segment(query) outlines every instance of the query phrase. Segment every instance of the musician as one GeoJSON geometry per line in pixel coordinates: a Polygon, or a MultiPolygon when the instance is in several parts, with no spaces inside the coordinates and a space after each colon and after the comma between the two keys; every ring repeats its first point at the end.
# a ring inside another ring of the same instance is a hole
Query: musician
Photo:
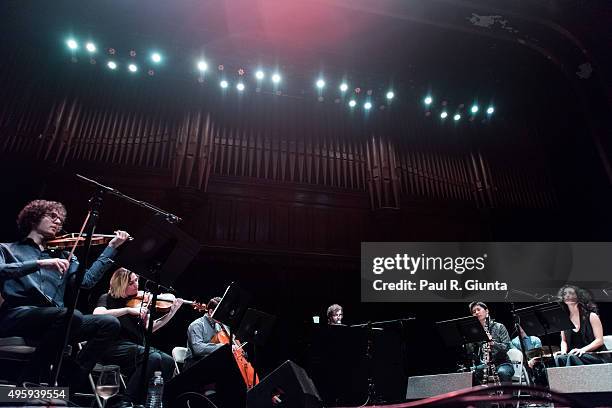
{"type": "Polygon", "coordinates": [[[342,324],[343,314],[343,307],[337,304],[333,304],[328,307],[327,311],[328,325],[340,325],[342,324]]]}
{"type": "Polygon", "coordinates": [[[557,366],[567,366],[596,364],[608,362],[604,355],[588,354],[594,352],[606,351],[603,338],[603,329],[601,321],[598,315],[598,310],[596,305],[593,301],[591,295],[585,290],[573,285],[565,285],[558,291],[558,296],[566,306],[570,319],[576,328],[561,332],[561,339],[560,352],[556,353],[555,360],[557,366]]]}
{"type": "Polygon", "coordinates": [[[520,350],[524,347],[525,351],[527,351],[538,348],[542,348],[542,343],[539,337],[535,336],[528,336],[521,326],[519,324],[519,334],[511,340],[511,345],[510,343],[511,348],[520,350]]]}
{"type": "MultiPolygon", "coordinates": [[[[472,315],[476,317],[484,328],[489,331],[489,343],[491,350],[491,360],[495,366],[500,382],[505,383],[510,383],[514,374],[514,370],[507,353],[510,347],[510,338],[507,330],[504,325],[490,318],[488,306],[484,302],[477,301],[469,304],[469,309],[472,315]]],[[[477,367],[477,372],[481,372],[485,368],[482,364],[477,367]]],[[[484,358],[481,354],[480,359],[484,358]]]]}
{"type": "Polygon", "coordinates": [[[532,376],[535,384],[546,387],[548,386],[548,380],[546,372],[546,367],[541,358],[542,343],[540,338],[536,336],[528,336],[519,324],[519,335],[515,337],[511,340],[511,348],[521,350],[524,346],[524,351],[527,352],[531,350],[540,350],[540,356],[535,357],[530,358],[527,363],[528,367],[532,370],[532,376]]]}
{"type": "MultiPolygon", "coordinates": [[[[100,297],[94,310],[94,315],[109,315],[118,318],[121,325],[121,329],[118,338],[110,343],[102,357],[102,363],[119,365],[123,373],[129,375],[129,379],[126,389],[126,395],[134,402],[140,402],[141,366],[144,360],[144,333],[148,323],[148,308],[141,305],[137,307],[129,307],[127,303],[138,294],[139,284],[139,279],[136,274],[124,268],[119,268],[112,275],[108,292],[100,297]]],[[[155,371],[161,371],[165,382],[172,377],[174,369],[174,361],[171,356],[151,346],[147,366],[147,379],[151,378],[155,371]]],[[[152,330],[155,332],[168,323],[176,313],[183,303],[183,299],[175,299],[169,312],[154,321],[152,330]]]]}
{"type": "Polygon", "coordinates": [[[207,312],[201,317],[192,322],[189,326],[187,333],[188,337],[187,346],[187,351],[185,361],[185,368],[189,367],[199,360],[209,355],[222,346],[222,344],[212,342],[213,337],[221,330],[221,323],[212,318],[213,312],[221,301],[221,297],[212,297],[207,304],[207,312]]]}
{"type": "MultiPolygon", "coordinates": [[[[0,276],[1,294],[5,300],[0,309],[0,337],[19,336],[40,342],[33,357],[22,372],[20,381],[36,382],[47,381],[49,367],[55,360],[62,346],[67,321],[66,317],[67,309],[64,304],[65,290],[73,285],[78,263],[76,256],[69,260],[56,257],[47,247],[47,242],[54,238],[65,222],[67,213],[64,205],[58,202],[43,200],[36,200],[27,204],[20,212],[17,218],[18,231],[22,237],[19,241],[0,245],[0,276]]],[[[71,325],[71,341],[89,340],[77,359],[80,367],[66,371],[71,388],[81,384],[95,364],[98,356],[104,351],[106,344],[117,336],[120,327],[117,319],[111,316],[84,315],[75,309],[71,325]]],[[[90,288],[96,284],[110,266],[117,250],[130,236],[127,232],[117,231],[115,236],[97,259],[85,273],[81,287],[90,288]]],[[[59,255],[67,257],[67,253],[62,251],[59,255]]]]}

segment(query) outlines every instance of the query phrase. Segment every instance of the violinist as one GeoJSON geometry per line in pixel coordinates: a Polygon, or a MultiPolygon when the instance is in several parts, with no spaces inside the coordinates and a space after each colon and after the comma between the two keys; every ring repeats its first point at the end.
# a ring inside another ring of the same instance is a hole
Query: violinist
{"type": "MultiPolygon", "coordinates": [[[[114,341],[110,343],[102,357],[102,363],[119,365],[123,373],[129,376],[126,393],[132,402],[145,403],[139,400],[140,396],[139,387],[141,383],[141,371],[140,366],[144,359],[144,335],[148,322],[148,309],[146,303],[142,302],[144,293],[139,291],[139,279],[136,274],[124,268],[119,268],[112,275],[108,293],[101,296],[94,311],[94,315],[110,315],[118,318],[121,325],[119,337],[114,341]],[[134,300],[140,300],[139,304],[135,304],[134,300]]],[[[147,379],[151,378],[155,371],[161,371],[165,382],[172,377],[174,369],[174,362],[171,356],[151,346],[147,366],[147,379]]],[[[153,322],[153,333],[169,322],[183,303],[183,299],[174,299],[167,313],[153,322]]]]}
{"type": "MultiPolygon", "coordinates": [[[[65,329],[67,309],[64,304],[65,291],[72,283],[79,264],[73,255],[70,260],[54,257],[46,243],[54,238],[65,222],[67,213],[65,208],[60,202],[36,200],[26,205],[20,212],[17,218],[18,231],[23,238],[16,242],[0,245],[0,276],[1,294],[5,300],[0,309],[0,337],[19,336],[40,342],[34,355],[21,374],[20,381],[36,382],[49,381],[49,368],[62,348],[65,329]]],[[[102,316],[84,315],[76,309],[72,318],[70,341],[88,340],[87,344],[78,357],[79,368],[64,371],[68,372],[67,382],[72,387],[78,388],[96,362],[97,356],[103,352],[108,342],[116,337],[119,331],[119,322],[113,316],[102,316]]],[[[110,266],[119,246],[129,238],[129,233],[118,230],[108,246],[86,272],[82,284],[83,288],[92,288],[110,266]]],[[[67,253],[62,251],[60,255],[66,257],[67,253]]]]}
{"type": "Polygon", "coordinates": [[[221,301],[221,297],[212,297],[208,303],[206,308],[207,310],[206,314],[192,322],[188,328],[188,335],[187,350],[185,361],[185,368],[189,367],[202,358],[208,356],[223,345],[212,341],[215,336],[221,329],[221,323],[212,318],[213,312],[221,301]]]}

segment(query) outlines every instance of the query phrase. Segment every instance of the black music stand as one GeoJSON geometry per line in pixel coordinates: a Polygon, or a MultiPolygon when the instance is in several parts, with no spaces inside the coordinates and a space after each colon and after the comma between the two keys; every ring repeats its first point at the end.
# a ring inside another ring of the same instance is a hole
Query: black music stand
{"type": "Polygon", "coordinates": [[[482,325],[475,316],[469,316],[467,317],[437,322],[436,323],[436,328],[448,348],[453,347],[462,346],[469,343],[483,343],[489,340],[482,325]]]}
{"type": "Polygon", "coordinates": [[[251,299],[251,295],[236,285],[233,281],[227,288],[220,302],[215,309],[211,317],[216,320],[234,330],[237,330],[245,314],[251,299]]]}
{"type": "MultiPolygon", "coordinates": [[[[551,302],[523,308],[515,310],[516,315],[519,323],[527,335],[539,336],[543,335],[547,337],[551,333],[559,332],[574,328],[564,304],[560,302],[551,302]]],[[[552,348],[549,341],[549,350],[552,357],[552,348]]]]}
{"type": "Polygon", "coordinates": [[[276,317],[264,312],[249,308],[245,313],[236,335],[239,340],[243,342],[250,342],[257,346],[263,346],[270,335],[276,320],[276,317]]]}
{"type": "MultiPolygon", "coordinates": [[[[213,313],[212,318],[229,327],[233,330],[237,330],[236,337],[243,342],[253,342],[254,346],[260,346],[264,344],[271,331],[275,321],[275,317],[266,313],[252,309],[247,309],[251,299],[250,294],[240,288],[232,281],[226,290],[220,302],[213,313]]],[[[253,360],[254,371],[252,384],[255,384],[256,370],[255,347],[254,347],[253,360]]]]}
{"type": "Polygon", "coordinates": [[[135,236],[135,240],[117,257],[117,263],[133,271],[162,285],[170,286],[187,267],[200,251],[200,243],[170,222],[163,216],[154,216],[149,221],[135,236]]]}
{"type": "MultiPolygon", "coordinates": [[[[244,315],[236,336],[242,343],[249,342],[253,343],[252,365],[256,368],[256,346],[263,346],[266,342],[271,332],[276,320],[276,317],[264,312],[249,308],[244,315]]],[[[254,370],[253,375],[252,384],[256,384],[256,370],[254,370]]]]}
{"type": "MultiPolygon", "coordinates": [[[[161,291],[172,291],[171,285],[178,276],[184,271],[200,250],[200,244],[194,239],[182,231],[175,225],[169,222],[167,218],[160,216],[154,216],[135,237],[134,242],[117,258],[117,263],[149,279],[147,283],[148,289],[152,294],[151,306],[156,304],[157,296],[161,291]]],[[[145,349],[143,355],[141,382],[140,387],[142,395],[146,395],[148,379],[146,375],[153,325],[155,318],[155,307],[150,307],[148,326],[145,337],[145,349]]]]}

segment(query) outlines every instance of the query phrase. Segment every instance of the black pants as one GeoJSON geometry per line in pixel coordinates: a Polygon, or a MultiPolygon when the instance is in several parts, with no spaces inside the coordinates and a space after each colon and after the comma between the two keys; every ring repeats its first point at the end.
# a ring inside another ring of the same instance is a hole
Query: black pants
{"type": "MultiPolygon", "coordinates": [[[[34,355],[24,369],[21,380],[39,382],[40,376],[48,373],[49,366],[55,362],[63,345],[63,338],[66,325],[67,308],[25,306],[11,308],[3,308],[0,312],[0,337],[20,336],[38,343],[34,355]]],[[[72,318],[70,342],[88,341],[86,347],[79,353],[78,360],[82,373],[71,372],[66,376],[69,380],[82,381],[81,375],[89,373],[110,342],[114,340],[119,335],[120,325],[118,319],[109,315],[83,315],[80,311],[75,310],[72,318]]]]}
{"type": "MultiPolygon", "coordinates": [[[[118,340],[108,346],[102,360],[106,364],[111,364],[120,365],[122,373],[129,376],[126,393],[130,399],[134,402],[144,403],[140,395],[140,385],[142,380],[141,371],[141,366],[144,360],[144,347],[129,341],[118,340]]],[[[161,371],[164,381],[168,381],[172,376],[174,371],[174,361],[171,356],[151,346],[147,365],[147,369],[145,386],[153,375],[155,371],[161,371]]]]}
{"type": "Polygon", "coordinates": [[[566,354],[555,356],[555,362],[558,367],[584,365],[601,364],[606,362],[604,359],[597,355],[590,354],[586,353],[579,357],[575,355],[566,354]]]}

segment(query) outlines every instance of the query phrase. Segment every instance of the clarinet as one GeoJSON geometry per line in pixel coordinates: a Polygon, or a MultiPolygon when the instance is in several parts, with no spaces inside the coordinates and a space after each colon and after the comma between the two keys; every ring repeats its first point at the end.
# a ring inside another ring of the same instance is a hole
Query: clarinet
{"type": "MultiPolygon", "coordinates": [[[[488,341],[483,344],[482,349],[482,355],[483,361],[485,365],[484,372],[484,380],[485,384],[501,385],[497,372],[497,369],[493,361],[492,356],[492,351],[491,346],[488,341]]],[[[484,328],[487,337],[490,337],[490,317],[486,317],[484,328]]]]}

